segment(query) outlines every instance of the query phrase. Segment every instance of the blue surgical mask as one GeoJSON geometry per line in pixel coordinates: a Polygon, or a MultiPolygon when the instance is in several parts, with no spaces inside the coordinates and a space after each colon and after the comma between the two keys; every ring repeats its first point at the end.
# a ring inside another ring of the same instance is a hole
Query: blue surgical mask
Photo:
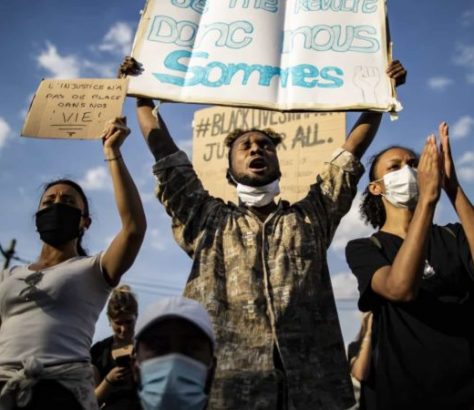
{"type": "Polygon", "coordinates": [[[143,361],[140,366],[141,387],[138,392],[142,406],[144,410],[201,410],[206,407],[208,396],[204,393],[208,372],[208,368],[202,363],[181,354],[170,354],[167,355],[143,361]]]}

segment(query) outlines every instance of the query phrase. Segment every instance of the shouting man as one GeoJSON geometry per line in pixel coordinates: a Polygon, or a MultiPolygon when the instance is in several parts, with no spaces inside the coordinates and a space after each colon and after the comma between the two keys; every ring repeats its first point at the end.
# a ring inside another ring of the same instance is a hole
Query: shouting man
{"type": "MultiPolygon", "coordinates": [[[[236,186],[240,203],[226,203],[209,195],[202,185],[185,153],[177,148],[160,116],[153,116],[154,103],[150,100],[139,98],[137,112],[140,127],[156,162],[152,170],[157,179],[157,196],[171,217],[175,240],[193,260],[192,269],[184,292],[185,296],[197,300],[205,306],[213,320],[216,337],[217,366],[209,408],[222,410],[277,409],[345,409],[353,403],[353,393],[326,258],[326,253],[340,220],[349,210],[356,191],[357,183],[363,172],[359,159],[374,138],[382,117],[380,113],[363,113],[345,142],[328,161],[305,198],[291,205],[285,201],[274,201],[279,192],[280,168],[276,149],[281,140],[279,135],[269,130],[234,131],[225,139],[229,150],[228,180],[236,186]]],[[[392,62],[386,73],[398,83],[404,83],[406,72],[399,62],[392,62]]],[[[121,68],[123,73],[135,75],[140,67],[133,59],[127,58],[121,68]]]]}

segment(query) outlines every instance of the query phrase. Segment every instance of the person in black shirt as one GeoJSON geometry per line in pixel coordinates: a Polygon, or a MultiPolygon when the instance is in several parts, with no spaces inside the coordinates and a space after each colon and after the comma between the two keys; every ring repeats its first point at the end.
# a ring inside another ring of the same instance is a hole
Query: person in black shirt
{"type": "Polygon", "coordinates": [[[370,182],[365,192],[361,210],[366,220],[379,230],[370,238],[357,239],[348,243],[346,250],[347,261],[358,280],[360,294],[359,307],[362,311],[373,311],[372,356],[370,374],[363,387],[373,394],[366,394],[365,408],[382,410],[399,409],[438,409],[461,410],[474,408],[474,271],[472,256],[474,252],[474,209],[458,182],[450,150],[447,123],[441,123],[439,129],[441,143],[438,149],[434,135],[428,138],[419,161],[414,151],[401,147],[390,147],[374,157],[369,174],[370,182]],[[440,194],[441,187],[445,190],[461,222],[442,227],[433,224],[433,216],[440,194]]]}
{"type": "Polygon", "coordinates": [[[138,314],[138,303],[129,286],[123,285],[114,289],[107,305],[107,315],[113,331],[113,335],[93,345],[91,349],[91,359],[96,376],[95,394],[102,409],[113,410],[140,410],[141,408],[131,370],[132,362],[131,357],[133,346],[134,329],[138,314]]]}

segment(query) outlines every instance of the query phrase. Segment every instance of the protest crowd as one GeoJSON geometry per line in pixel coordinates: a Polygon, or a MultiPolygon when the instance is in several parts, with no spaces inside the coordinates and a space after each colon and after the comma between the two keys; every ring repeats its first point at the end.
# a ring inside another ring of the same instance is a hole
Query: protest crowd
{"type": "MultiPolygon", "coordinates": [[[[429,136],[420,155],[405,145],[386,146],[369,160],[369,181],[362,193],[361,217],[375,229],[373,235],[346,243],[346,260],[358,282],[360,312],[364,312],[360,332],[345,352],[327,261],[327,252],[342,217],[348,212],[357,193],[357,185],[364,171],[361,159],[377,134],[384,113],[364,110],[341,146],[328,158],[305,196],[295,203],[279,200],[281,172],[277,149],[283,137],[273,129],[231,129],[225,140],[228,168],[226,177],[237,193],[238,203],[226,202],[207,193],[186,153],[177,147],[154,99],[140,96],[136,98],[136,113],[142,137],[154,161],[152,173],[156,181],[156,197],[169,216],[175,241],[193,262],[182,296],[159,298],[141,313],[132,287],[120,284],[122,276],[131,269],[144,241],[147,223],[139,192],[128,170],[121,146],[131,132],[125,117],[111,118],[102,134],[102,151],[112,181],[116,212],[121,223],[107,249],[89,256],[82,247],[83,236],[94,227],[86,194],[77,182],[64,178],[46,183],[38,201],[34,224],[41,240],[41,252],[32,264],[8,267],[0,275],[0,410],[80,409],[135,410],[341,410],[345,409],[392,410],[421,409],[474,410],[474,208],[460,185],[451,152],[448,123],[440,122],[437,134],[429,136]],[[459,220],[443,227],[434,223],[435,209],[443,190],[447,195],[459,220]],[[96,322],[104,306],[113,335],[92,345],[96,322]]],[[[396,59],[386,66],[386,74],[397,87],[405,83],[407,71],[396,59]]],[[[128,56],[119,67],[119,78],[138,76],[142,71],[141,63],[128,56]]]]}

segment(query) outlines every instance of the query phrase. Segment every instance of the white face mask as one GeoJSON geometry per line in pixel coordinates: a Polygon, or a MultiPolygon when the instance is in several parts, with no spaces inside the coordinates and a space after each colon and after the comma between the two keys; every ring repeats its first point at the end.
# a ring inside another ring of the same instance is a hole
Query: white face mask
{"type": "Polygon", "coordinates": [[[237,193],[239,198],[246,206],[253,207],[262,207],[271,203],[276,196],[280,193],[279,183],[279,179],[277,179],[272,182],[266,185],[258,187],[254,187],[241,184],[237,182],[237,193]]]}
{"type": "Polygon", "coordinates": [[[385,174],[384,177],[374,182],[380,181],[383,178],[386,193],[381,195],[393,205],[400,208],[409,208],[411,209],[415,207],[418,199],[418,186],[416,170],[408,165],[406,165],[398,170],[385,174]]]}

